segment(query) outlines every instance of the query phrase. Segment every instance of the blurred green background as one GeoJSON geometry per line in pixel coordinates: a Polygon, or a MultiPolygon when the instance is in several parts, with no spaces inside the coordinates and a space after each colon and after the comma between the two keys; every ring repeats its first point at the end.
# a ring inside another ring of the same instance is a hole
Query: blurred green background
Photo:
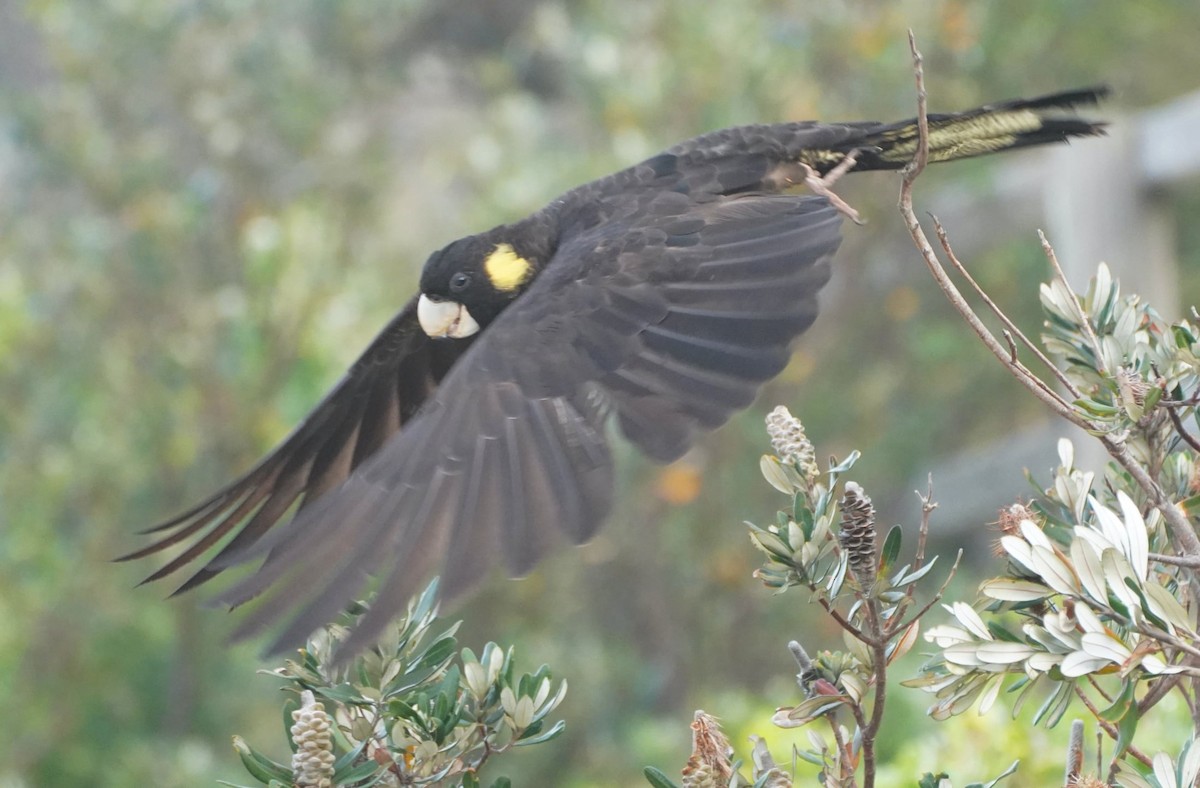
{"type": "MultiPolygon", "coordinates": [[[[212,785],[215,779],[244,780],[228,741],[235,732],[281,758],[280,697],[249,646],[223,646],[230,619],[192,596],[164,603],[169,586],[131,589],[152,567],[107,562],[141,544],[134,532],[184,507],[248,467],[302,416],[412,291],[424,256],[452,239],[528,213],[566,189],[706,130],[732,124],[808,118],[893,120],[914,114],[906,28],[913,28],[924,51],[933,110],[1099,83],[1115,87],[1106,117],[1136,111],[1200,87],[1200,6],[1194,0],[939,2],[472,0],[0,0],[0,710],[9,733],[0,742],[0,786],[212,785]]],[[[801,415],[822,455],[864,450],[855,475],[878,499],[905,492],[885,520],[915,520],[911,481],[943,459],[1044,417],[948,313],[913,253],[863,266],[866,250],[903,240],[893,175],[853,176],[841,191],[871,222],[848,231],[821,319],[759,403],[674,467],[659,470],[622,449],[620,503],[610,525],[591,546],[558,555],[521,583],[496,578],[460,610],[463,644],[514,643],[525,668],[545,661],[570,682],[564,737],[503,764],[518,785],[636,785],[645,763],[675,773],[687,757],[691,711],[701,707],[723,718],[739,747],[751,731],[770,736],[782,761],[803,732],[771,732],[770,711],[797,700],[786,642],[797,637],[812,650],[841,643],[798,591],[776,599],[749,577],[758,562],[741,521],[769,521],[781,500],[758,476],[763,414],[779,402],[801,415]]],[[[1005,727],[1002,711],[957,727],[924,722],[925,698],[900,690],[885,744],[892,784],[910,784],[918,769],[948,768],[963,782],[998,772],[1018,755],[1030,760],[1011,785],[1039,785],[1038,768],[1057,776],[1060,749],[1045,732],[1005,727]]],[[[1036,287],[1045,270],[1032,228],[979,216],[1015,240],[971,262],[980,279],[1036,332],[1036,287]]],[[[985,188],[1004,159],[933,171],[921,187],[985,188]]],[[[1200,233],[1181,221],[1180,260],[1200,271],[1200,233]]],[[[1179,219],[1200,210],[1196,188],[1170,195],[1179,219]]],[[[972,549],[978,566],[988,562],[986,545],[972,549]]],[[[956,517],[940,510],[934,529],[956,517]]]]}

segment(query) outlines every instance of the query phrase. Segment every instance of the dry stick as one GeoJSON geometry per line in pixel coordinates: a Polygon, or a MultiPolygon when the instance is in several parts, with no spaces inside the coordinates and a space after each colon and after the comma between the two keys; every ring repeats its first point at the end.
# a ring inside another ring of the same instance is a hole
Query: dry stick
{"type": "MultiPolygon", "coordinates": [[[[1135,627],[1141,632],[1154,640],[1167,644],[1195,658],[1200,660],[1200,648],[1195,647],[1191,643],[1155,626],[1142,622],[1135,627]]],[[[1184,665],[1180,665],[1182,670],[1192,676],[1200,676],[1200,668],[1194,668],[1184,665]]]]}
{"type": "MultiPolygon", "coordinates": [[[[935,215],[931,216],[935,226],[935,231],[947,256],[958,270],[985,300],[1008,328],[1021,334],[1022,340],[1032,347],[1032,343],[991,300],[972,278],[949,244],[947,232],[935,215]]],[[[1006,366],[1011,370],[1019,370],[1026,378],[1022,381],[1028,389],[1035,385],[1044,396],[1052,398],[1060,403],[1063,408],[1074,410],[1061,395],[1019,361],[1017,357],[1017,350],[1008,329],[1004,333],[1010,353],[1006,366]]],[[[1042,362],[1062,374],[1051,362],[1035,349],[1034,351],[1042,362]]],[[[1078,398],[1077,391],[1067,382],[1068,390],[1078,398]]],[[[1002,362],[1006,360],[997,356],[1002,362]]]]}
{"type": "MultiPolygon", "coordinates": [[[[954,252],[948,241],[948,236],[944,228],[934,217],[937,235],[942,246],[953,266],[1000,321],[1054,376],[1058,381],[1076,400],[1083,396],[1062,369],[1053,363],[1029,337],[1017,327],[1009,317],[999,307],[973,277],[954,252]]],[[[1016,359],[1015,349],[1011,355],[1014,363],[1016,359]]]]}
{"type": "Polygon", "coordinates": [[[1175,556],[1158,553],[1150,552],[1148,556],[1150,560],[1156,561],[1161,563],[1189,568],[1200,568],[1200,557],[1187,557],[1175,556]]]}
{"type": "MultiPolygon", "coordinates": [[[[1100,711],[1079,686],[1075,685],[1073,689],[1076,695],[1094,717],[1097,723],[1112,740],[1117,741],[1119,734],[1116,726],[1100,717],[1100,711]]],[[[1126,751],[1130,755],[1146,766],[1152,766],[1151,759],[1130,743],[1126,751]]]]}
{"type": "Polygon", "coordinates": [[[1159,678],[1150,688],[1142,699],[1137,702],[1136,707],[1139,718],[1179,684],[1185,674],[1174,674],[1159,678]]]}
{"type": "Polygon", "coordinates": [[[918,98],[918,144],[915,159],[903,171],[899,208],[912,238],[936,283],[955,309],[993,355],[1039,399],[1061,417],[1087,431],[1096,432],[1098,428],[1079,414],[1020,363],[1011,363],[1006,350],[995,338],[970,307],[943,267],[914,212],[912,194],[914,182],[926,166],[928,159],[928,123],[921,57],[910,31],[910,47],[914,59],[918,98]]]}
{"type": "Polygon", "coordinates": [[[1010,363],[1015,364],[1018,362],[1018,350],[1012,334],[1009,330],[1003,328],[1002,334],[1009,349],[1010,353],[1010,363]]]}
{"type": "Polygon", "coordinates": [[[1087,674],[1088,683],[1093,687],[1106,702],[1110,704],[1113,702],[1113,698],[1100,684],[1092,674],[1087,674]]]}
{"type": "Polygon", "coordinates": [[[1166,410],[1178,435],[1184,441],[1196,452],[1200,452],[1200,443],[1190,433],[1185,427],[1175,408],[1166,406],[1166,410]]]}
{"type": "MultiPolygon", "coordinates": [[[[922,503],[922,515],[918,533],[918,541],[913,563],[913,571],[920,570],[924,565],[925,554],[932,512],[937,508],[938,504],[932,500],[933,492],[932,472],[927,477],[927,490],[925,495],[915,491],[922,503]]],[[[897,615],[889,620],[886,632],[889,638],[895,633],[903,631],[898,624],[903,615],[897,615]]],[[[906,597],[905,607],[911,603],[915,594],[916,584],[912,582],[906,590],[906,597]]],[[[902,614],[904,609],[900,608],[897,612],[902,614]]]]}
{"type": "Polygon", "coordinates": [[[815,584],[807,583],[808,587],[816,597],[818,602],[827,613],[844,629],[861,642],[872,645],[872,638],[843,616],[822,594],[815,584]]]}

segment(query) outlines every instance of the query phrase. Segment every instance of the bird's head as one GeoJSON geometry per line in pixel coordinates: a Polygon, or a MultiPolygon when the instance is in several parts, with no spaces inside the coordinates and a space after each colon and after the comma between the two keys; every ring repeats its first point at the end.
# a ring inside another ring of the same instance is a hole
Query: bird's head
{"type": "Polygon", "coordinates": [[[534,262],[521,254],[512,243],[496,239],[489,234],[460,239],[432,255],[425,264],[420,281],[421,293],[418,304],[418,318],[425,333],[434,338],[463,338],[471,336],[490,323],[530,282],[536,270],[534,262]]]}

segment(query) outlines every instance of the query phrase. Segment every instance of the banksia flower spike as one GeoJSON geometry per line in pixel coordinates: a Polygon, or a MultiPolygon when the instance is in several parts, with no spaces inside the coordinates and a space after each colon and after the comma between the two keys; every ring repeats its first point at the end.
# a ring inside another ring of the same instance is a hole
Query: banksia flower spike
{"type": "Polygon", "coordinates": [[[841,526],[838,536],[839,542],[848,559],[850,570],[860,585],[865,588],[869,587],[874,583],[877,567],[875,512],[872,502],[860,485],[854,482],[846,482],[845,491],[840,503],[842,518],[841,526]]]}
{"type": "Polygon", "coordinates": [[[805,480],[810,484],[821,474],[815,459],[815,449],[807,437],[801,421],[790,413],[786,407],[778,406],[766,416],[767,431],[776,454],[782,463],[796,468],[805,480]]]}
{"type": "Polygon", "coordinates": [[[333,766],[335,761],[331,731],[332,721],[321,702],[316,701],[312,692],[305,690],[301,696],[301,708],[292,712],[293,724],[289,732],[297,748],[292,760],[295,784],[301,788],[331,788],[334,771],[333,766]]]}

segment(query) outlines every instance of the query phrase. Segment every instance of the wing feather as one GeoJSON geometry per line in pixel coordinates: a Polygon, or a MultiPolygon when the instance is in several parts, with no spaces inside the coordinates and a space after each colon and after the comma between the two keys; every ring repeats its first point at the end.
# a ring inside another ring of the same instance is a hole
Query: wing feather
{"type": "Polygon", "coordinates": [[[159,536],[152,543],[117,560],[132,560],[186,545],[179,553],[142,582],[161,579],[208,555],[206,562],[175,593],[180,593],[210,580],[283,520],[296,508],[303,509],[343,483],[418,411],[447,371],[470,344],[466,341],[433,343],[419,328],[414,297],[369,346],[357,363],[296,430],[251,470],[199,504],[147,530],[159,536]]]}
{"type": "Polygon", "coordinates": [[[526,574],[557,542],[590,539],[611,506],[613,477],[603,426],[612,411],[625,435],[652,458],[671,459],[752,400],[760,385],[786,364],[789,344],[815,315],[815,294],[827,278],[828,259],[839,242],[837,217],[824,201],[810,197],[745,195],[722,204],[669,201],[664,213],[642,212],[643,225],[603,226],[564,245],[539,279],[482,334],[417,415],[352,472],[349,478],[235,560],[266,554],[262,567],[220,598],[237,605],[258,596],[241,631],[257,631],[287,618],[271,649],[288,649],[364,591],[370,572],[378,575],[381,587],[345,649],[350,651],[371,641],[434,570],[443,573],[442,594],[454,598],[481,580],[497,561],[512,575],[526,574]],[[664,225],[699,238],[696,244],[668,245],[664,225]],[[765,314],[754,307],[765,300],[773,306],[765,314]],[[756,260],[771,269],[764,275],[754,268],[756,260]],[[753,233],[732,225],[751,221],[753,233]]]}

